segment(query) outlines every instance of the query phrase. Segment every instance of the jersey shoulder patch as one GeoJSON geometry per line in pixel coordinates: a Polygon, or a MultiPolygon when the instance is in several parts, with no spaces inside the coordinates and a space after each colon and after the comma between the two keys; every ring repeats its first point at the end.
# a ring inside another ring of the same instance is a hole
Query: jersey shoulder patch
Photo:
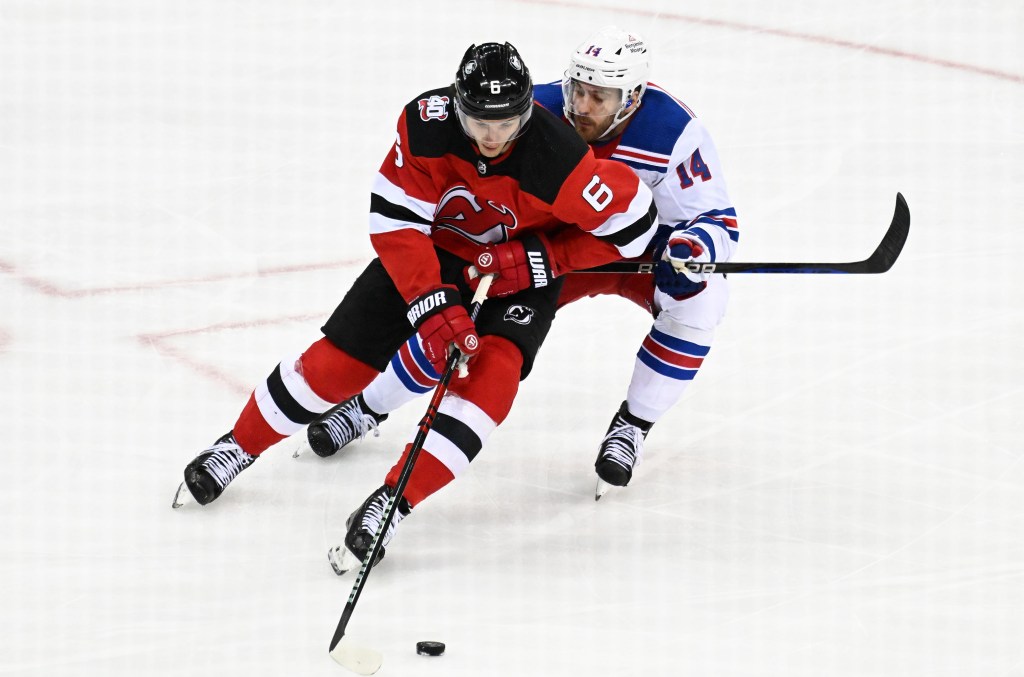
{"type": "Polygon", "coordinates": [[[413,155],[426,158],[439,158],[451,151],[452,145],[462,137],[454,106],[454,89],[450,86],[424,92],[406,105],[405,110],[409,149],[413,155]]]}

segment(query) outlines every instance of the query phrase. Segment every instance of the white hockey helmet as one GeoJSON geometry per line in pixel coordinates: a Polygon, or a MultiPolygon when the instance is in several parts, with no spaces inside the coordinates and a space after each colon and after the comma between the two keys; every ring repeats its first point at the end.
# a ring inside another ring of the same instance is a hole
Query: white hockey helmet
{"type": "Polygon", "coordinates": [[[593,34],[577,47],[570,59],[570,64],[564,74],[562,83],[564,112],[567,119],[573,123],[572,93],[573,81],[618,90],[620,95],[619,105],[612,124],[603,136],[609,133],[636,110],[647,88],[650,65],[650,58],[646,43],[640,35],[621,30],[615,26],[607,26],[593,34]],[[635,91],[638,95],[634,104],[632,95],[635,91]]]}

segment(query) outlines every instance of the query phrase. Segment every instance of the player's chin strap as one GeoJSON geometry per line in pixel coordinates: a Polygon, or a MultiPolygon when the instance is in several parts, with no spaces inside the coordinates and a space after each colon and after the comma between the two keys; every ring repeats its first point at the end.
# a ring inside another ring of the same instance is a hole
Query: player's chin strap
{"type": "Polygon", "coordinates": [[[617,129],[621,124],[627,120],[640,108],[641,100],[637,100],[634,104],[632,100],[632,94],[630,94],[628,100],[620,110],[616,113],[612,123],[609,127],[596,141],[602,141],[610,138],[618,133],[617,129]]]}

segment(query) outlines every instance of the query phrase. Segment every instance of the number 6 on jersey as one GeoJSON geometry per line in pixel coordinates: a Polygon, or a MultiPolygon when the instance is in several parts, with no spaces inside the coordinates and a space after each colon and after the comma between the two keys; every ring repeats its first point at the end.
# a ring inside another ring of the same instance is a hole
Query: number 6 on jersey
{"type": "Polygon", "coordinates": [[[601,212],[610,204],[613,199],[613,192],[606,184],[602,182],[599,176],[594,175],[582,194],[584,198],[597,212],[601,212]]]}

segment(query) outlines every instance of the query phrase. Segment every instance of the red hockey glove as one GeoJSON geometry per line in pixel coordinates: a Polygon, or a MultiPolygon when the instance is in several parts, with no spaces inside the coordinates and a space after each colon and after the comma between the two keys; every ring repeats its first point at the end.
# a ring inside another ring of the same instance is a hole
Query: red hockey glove
{"type": "Polygon", "coordinates": [[[479,350],[479,338],[476,332],[474,323],[461,303],[461,296],[455,286],[445,285],[417,297],[410,305],[406,316],[421,338],[424,353],[437,373],[442,374],[445,370],[448,354],[448,346],[453,343],[464,355],[471,356],[479,350]]]}
{"type": "MultiPolygon", "coordinates": [[[[486,247],[484,251],[477,256],[474,266],[480,275],[492,274],[496,276],[488,293],[488,297],[500,297],[512,295],[522,290],[547,286],[554,278],[546,239],[539,235],[529,235],[521,239],[486,247]]],[[[475,291],[479,283],[479,277],[470,278],[467,270],[466,278],[471,288],[475,291]]]]}

